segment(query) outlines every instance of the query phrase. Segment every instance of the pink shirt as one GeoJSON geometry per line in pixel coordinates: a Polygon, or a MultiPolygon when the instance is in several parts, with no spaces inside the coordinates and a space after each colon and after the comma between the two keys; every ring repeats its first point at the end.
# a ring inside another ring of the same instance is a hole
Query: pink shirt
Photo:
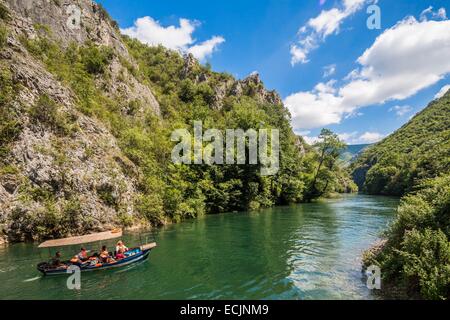
{"type": "Polygon", "coordinates": [[[119,254],[116,254],[116,259],[120,260],[118,259],[124,259],[125,257],[125,255],[121,253],[117,253],[119,254]]]}

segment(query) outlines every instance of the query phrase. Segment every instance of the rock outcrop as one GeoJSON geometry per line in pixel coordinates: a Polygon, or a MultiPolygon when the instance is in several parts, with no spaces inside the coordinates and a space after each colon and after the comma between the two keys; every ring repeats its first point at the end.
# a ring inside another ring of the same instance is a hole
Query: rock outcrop
{"type": "Polygon", "coordinates": [[[76,100],[72,91],[47,71],[45,66],[31,55],[23,44],[21,38],[34,39],[38,36],[39,28],[48,27],[50,36],[64,47],[73,42],[80,44],[91,42],[114,49],[115,57],[108,67],[111,77],[107,86],[99,80],[97,86],[103,86],[111,99],[122,97],[125,102],[124,113],[128,102],[136,101],[140,107],[139,113],[148,108],[158,116],[159,105],[150,88],[135,78],[120,61],[125,59],[130,64],[134,64],[120,38],[119,32],[100,6],[88,0],[76,1],[77,7],[81,9],[81,24],[77,29],[68,26],[73,10],[73,1],[27,0],[9,0],[0,2],[8,11],[9,19],[5,23],[9,30],[7,45],[0,51],[1,69],[10,76],[17,89],[14,99],[6,106],[14,110],[21,128],[20,133],[9,147],[8,159],[1,159],[4,164],[0,174],[0,242],[34,240],[38,235],[48,238],[58,236],[104,230],[122,224],[123,219],[133,218],[135,187],[133,163],[124,156],[115,138],[103,123],[80,112],[76,106],[76,100]],[[53,128],[32,120],[29,111],[43,95],[58,105],[59,113],[71,118],[71,133],[62,135],[53,128]]]}
{"type": "Polygon", "coordinates": [[[128,102],[139,100],[141,105],[151,109],[159,115],[159,105],[150,89],[133,76],[121,62],[121,60],[133,65],[133,61],[121,39],[120,32],[105,10],[97,3],[87,0],[74,1],[64,0],[6,0],[14,18],[9,22],[14,34],[32,39],[38,37],[38,29],[43,28],[48,29],[50,37],[54,39],[63,46],[67,47],[72,43],[92,43],[112,48],[117,56],[109,66],[112,78],[108,85],[103,87],[108,88],[111,98],[115,99],[119,97],[124,98],[128,102]]]}
{"type": "Polygon", "coordinates": [[[277,92],[273,90],[269,91],[265,88],[263,82],[262,82],[258,73],[254,72],[247,77],[243,80],[237,82],[235,89],[237,95],[242,94],[244,92],[256,98],[258,102],[264,103],[281,105],[283,103],[281,98],[277,92]]]}
{"type": "Polygon", "coordinates": [[[72,42],[83,43],[90,41],[113,48],[121,55],[128,57],[128,53],[126,48],[122,42],[116,27],[105,10],[98,4],[92,1],[86,0],[73,1],[67,0],[4,0],[8,5],[11,11],[15,12],[15,18],[13,24],[24,32],[30,37],[36,36],[35,29],[32,27],[38,25],[50,28],[53,36],[67,46],[72,42]]]}
{"type": "MultiPolygon", "coordinates": [[[[266,90],[258,74],[254,73],[242,80],[235,80],[231,75],[214,72],[203,66],[191,55],[179,56],[177,52],[166,50],[155,54],[156,60],[164,60],[164,56],[176,57],[153,73],[161,74],[167,78],[166,69],[177,70],[169,75],[180,81],[167,87],[158,87],[151,77],[146,61],[155,51],[146,52],[144,59],[137,54],[132,42],[122,36],[116,24],[101,6],[90,0],[0,0],[0,243],[60,237],[106,230],[118,226],[134,226],[148,220],[156,224],[165,222],[161,194],[154,195],[147,182],[159,186],[158,181],[149,179],[142,182],[141,176],[153,174],[153,159],[146,158],[146,170],[140,167],[139,158],[141,154],[128,153],[122,135],[130,134],[132,143],[139,145],[154,128],[154,123],[165,121],[164,115],[178,107],[179,83],[196,82],[202,88],[207,106],[216,110],[247,96],[258,104],[283,105],[277,92],[266,90]],[[146,193],[145,211],[141,216],[136,213],[141,206],[135,200],[146,193]],[[128,127],[121,131],[126,118],[126,125],[132,123],[134,131],[128,127]],[[103,60],[103,48],[108,58],[103,60]]],[[[148,149],[153,148],[144,143],[144,148],[135,151],[153,155],[148,149]]],[[[303,144],[299,144],[299,151],[304,152],[303,144]]],[[[162,157],[166,154],[160,151],[156,157],[162,157]]]]}
{"type": "MultiPolygon", "coordinates": [[[[229,96],[240,98],[243,96],[249,96],[253,98],[258,102],[264,104],[282,105],[283,101],[279,95],[274,89],[270,91],[266,89],[258,73],[253,73],[242,80],[235,80],[231,78],[220,82],[213,87],[214,92],[214,96],[212,104],[212,108],[217,109],[221,109],[223,106],[224,99],[229,96]]],[[[197,83],[206,82],[209,80],[207,75],[201,72],[197,60],[190,54],[184,55],[184,64],[181,75],[182,78],[192,78],[193,73],[195,75],[193,80],[197,83]]]]}

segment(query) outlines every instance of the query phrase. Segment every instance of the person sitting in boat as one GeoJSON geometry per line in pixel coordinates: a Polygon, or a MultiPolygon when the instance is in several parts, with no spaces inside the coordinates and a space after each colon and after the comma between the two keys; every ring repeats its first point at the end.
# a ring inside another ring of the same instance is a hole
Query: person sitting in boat
{"type": "Polygon", "coordinates": [[[106,246],[104,245],[103,245],[99,256],[101,261],[104,263],[110,263],[114,262],[114,260],[110,255],[108,251],[106,246]]]}
{"type": "Polygon", "coordinates": [[[58,250],[55,254],[55,256],[51,258],[50,264],[53,268],[57,268],[66,267],[66,265],[61,262],[61,254],[58,250]]]}
{"type": "Polygon", "coordinates": [[[123,254],[124,253],[129,250],[124,244],[122,240],[118,241],[116,248],[116,253],[118,253],[121,249],[123,254]]]}
{"type": "Polygon", "coordinates": [[[119,249],[116,254],[115,258],[116,260],[120,260],[125,258],[124,250],[120,248],[119,249]]]}
{"type": "Polygon", "coordinates": [[[83,246],[80,250],[80,251],[77,256],[80,261],[83,262],[87,261],[88,259],[88,253],[87,251],[83,246]]]}
{"type": "Polygon", "coordinates": [[[82,247],[79,253],[70,260],[72,262],[70,263],[78,264],[82,264],[88,260],[87,250],[86,249],[82,247]]]}

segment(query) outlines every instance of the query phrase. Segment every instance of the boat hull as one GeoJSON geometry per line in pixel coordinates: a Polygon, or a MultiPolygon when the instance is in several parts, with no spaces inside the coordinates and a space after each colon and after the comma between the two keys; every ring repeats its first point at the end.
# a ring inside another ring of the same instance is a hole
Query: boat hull
{"type": "MultiPolygon", "coordinates": [[[[139,252],[133,255],[120,260],[113,263],[105,264],[100,265],[102,266],[80,266],[80,272],[95,271],[104,270],[122,267],[142,261],[146,260],[150,253],[151,249],[147,249],[149,250],[144,250],[139,252]]],[[[46,276],[65,275],[67,274],[67,269],[51,269],[45,268],[45,264],[43,263],[37,266],[37,269],[46,276]]]]}

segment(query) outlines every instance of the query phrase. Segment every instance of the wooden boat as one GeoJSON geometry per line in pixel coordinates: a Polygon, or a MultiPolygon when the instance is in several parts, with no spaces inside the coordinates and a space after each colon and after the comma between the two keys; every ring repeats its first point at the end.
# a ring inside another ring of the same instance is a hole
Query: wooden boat
{"type": "MultiPolygon", "coordinates": [[[[89,271],[102,270],[126,266],[147,259],[151,250],[156,247],[156,242],[146,244],[138,247],[130,249],[125,253],[125,258],[108,263],[100,263],[94,259],[89,260],[82,264],[77,264],[82,272],[89,271]]],[[[86,244],[99,241],[103,241],[118,238],[122,236],[122,230],[115,230],[94,234],[47,241],[39,245],[39,248],[51,248],[75,245],[86,244]]],[[[67,274],[67,268],[74,263],[68,261],[64,261],[57,267],[53,266],[50,262],[42,262],[37,265],[37,270],[46,275],[56,275],[67,274]]]]}

